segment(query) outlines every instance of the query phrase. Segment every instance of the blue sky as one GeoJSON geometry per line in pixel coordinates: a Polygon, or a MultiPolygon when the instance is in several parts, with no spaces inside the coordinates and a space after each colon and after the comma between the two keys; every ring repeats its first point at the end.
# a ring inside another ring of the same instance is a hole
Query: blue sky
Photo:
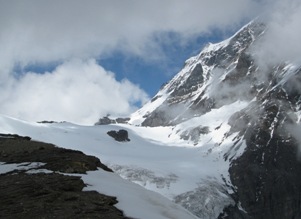
{"type": "MultiPolygon", "coordinates": [[[[264,14],[274,25],[276,31],[272,35],[277,37],[277,43],[282,40],[282,36],[276,33],[279,28],[290,24],[282,22],[289,16],[291,21],[298,20],[300,5],[299,0],[188,0],[154,0],[150,1],[116,0],[69,0],[51,1],[29,0],[25,1],[13,0],[0,0],[0,11],[1,15],[0,28],[0,113],[29,121],[48,120],[65,120],[82,124],[92,124],[97,121],[99,117],[109,114],[117,116],[128,116],[137,109],[137,103],[145,103],[157,92],[161,85],[171,79],[182,67],[186,59],[198,53],[207,42],[217,42],[230,36],[249,20],[264,14]]],[[[287,29],[290,36],[295,36],[290,42],[300,38],[300,34],[292,32],[301,29],[297,27],[287,29]]],[[[282,51],[299,53],[293,43],[291,47],[283,46],[282,51]]]]}
{"type": "Polygon", "coordinates": [[[165,50],[165,58],[161,61],[149,61],[139,57],[119,52],[114,53],[107,57],[98,59],[98,63],[106,69],[115,73],[117,81],[127,78],[134,83],[139,85],[151,97],[155,95],[163,84],[169,81],[174,75],[180,71],[183,66],[186,59],[198,54],[205,45],[210,42],[211,43],[219,42],[232,35],[237,29],[233,29],[226,32],[215,31],[209,35],[201,35],[192,39],[184,45],[180,45],[180,43],[175,42],[171,44],[162,42],[160,46],[165,50]]]}

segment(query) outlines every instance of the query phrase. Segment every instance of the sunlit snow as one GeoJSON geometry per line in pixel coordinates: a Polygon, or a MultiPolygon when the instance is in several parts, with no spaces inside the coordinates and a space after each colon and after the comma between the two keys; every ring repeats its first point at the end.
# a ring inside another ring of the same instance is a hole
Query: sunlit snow
{"type": "MultiPolygon", "coordinates": [[[[84,153],[98,157],[105,164],[111,168],[122,177],[164,196],[170,200],[175,201],[185,206],[183,199],[187,200],[192,197],[191,194],[198,194],[199,198],[197,205],[195,200],[190,201],[196,205],[191,207],[195,208],[203,205],[204,210],[200,209],[207,218],[215,218],[227,204],[233,203],[228,194],[231,190],[226,184],[230,185],[229,174],[229,160],[224,159],[224,154],[229,151],[236,133],[223,140],[223,136],[230,130],[227,121],[231,114],[245,107],[245,103],[239,101],[232,104],[213,110],[202,117],[192,119],[175,127],[140,127],[129,125],[81,126],[70,123],[58,123],[46,124],[27,122],[0,115],[0,133],[12,133],[30,137],[35,140],[52,143],[61,147],[83,151],[84,153]],[[200,140],[198,145],[194,146],[189,142],[182,140],[176,131],[192,125],[202,124],[209,126],[210,132],[200,140]],[[130,142],[118,142],[106,134],[109,130],[118,130],[125,129],[129,132],[130,142]],[[216,204],[222,197],[225,202],[216,204]],[[217,130],[216,126],[221,126],[217,130]]],[[[86,189],[95,189],[117,197],[119,201],[118,207],[126,212],[130,217],[141,217],[133,213],[126,202],[123,189],[110,189],[101,185],[106,181],[108,185],[112,185],[109,178],[119,178],[102,171],[96,171],[82,177],[91,187],[86,189]]],[[[158,211],[163,218],[184,218],[167,216],[168,212],[163,212],[160,206],[164,203],[174,210],[175,206],[164,202],[160,204],[154,204],[152,199],[143,198],[144,202],[154,206],[158,205],[158,211]]],[[[133,190],[141,187],[137,185],[133,190]]],[[[152,216],[148,218],[160,218],[152,216]]],[[[183,214],[188,214],[185,210],[183,214]]]]}

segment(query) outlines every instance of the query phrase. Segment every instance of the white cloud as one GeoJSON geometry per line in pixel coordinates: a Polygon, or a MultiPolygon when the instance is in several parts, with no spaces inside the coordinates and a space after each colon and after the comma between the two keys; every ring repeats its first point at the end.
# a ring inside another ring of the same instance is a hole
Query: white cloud
{"type": "Polygon", "coordinates": [[[135,85],[126,80],[120,82],[116,81],[112,72],[107,72],[93,60],[89,60],[84,62],[79,60],[72,60],[59,66],[52,72],[48,72],[44,74],[39,74],[31,72],[18,79],[2,90],[0,103],[1,107],[0,113],[32,121],[51,120],[60,121],[64,120],[82,124],[94,124],[100,117],[110,113],[117,115],[122,115],[134,111],[134,102],[138,101],[145,102],[148,98],[145,92],[135,85]]]}
{"type": "Polygon", "coordinates": [[[252,49],[256,54],[258,63],[263,67],[265,67],[279,63],[284,61],[297,62],[301,62],[301,30],[300,26],[301,16],[301,4],[300,0],[277,0],[279,1],[274,1],[265,17],[267,25],[267,30],[264,36],[252,49]]]}
{"type": "Polygon", "coordinates": [[[207,33],[216,28],[225,30],[234,26],[242,20],[253,16],[259,12],[261,2],[257,0],[154,0],[150,1],[114,0],[107,1],[103,0],[29,0],[25,1],[15,0],[0,0],[0,89],[1,93],[0,102],[0,112],[30,120],[42,120],[46,119],[59,120],[66,120],[83,123],[95,122],[101,114],[106,113],[124,114],[130,112],[134,106],[133,101],[146,100],[146,94],[140,89],[128,81],[117,82],[111,73],[107,72],[92,61],[85,62],[79,61],[65,62],[73,59],[84,60],[95,59],[119,51],[146,59],[156,61],[164,60],[164,51],[160,46],[160,40],[169,40],[163,34],[172,32],[178,35],[179,43],[184,42],[202,33],[207,33]],[[16,65],[23,67],[32,64],[45,64],[58,61],[63,64],[53,72],[43,74],[25,73],[16,80],[13,70],[16,65]]]}
{"type": "Polygon", "coordinates": [[[1,15],[0,28],[0,43],[1,47],[0,56],[11,62],[20,62],[25,65],[30,62],[41,61],[45,62],[73,57],[93,57],[100,54],[109,53],[113,50],[120,50],[155,59],[160,49],[154,40],[152,36],[165,32],[176,32],[186,39],[196,34],[207,32],[212,28],[228,28],[239,22],[243,18],[253,15],[258,6],[254,0],[189,0],[185,1],[179,0],[126,1],[109,0],[111,1],[91,0],[84,1],[80,0],[49,1],[31,0],[25,1],[12,0],[8,1],[0,1],[0,11],[1,15]]]}

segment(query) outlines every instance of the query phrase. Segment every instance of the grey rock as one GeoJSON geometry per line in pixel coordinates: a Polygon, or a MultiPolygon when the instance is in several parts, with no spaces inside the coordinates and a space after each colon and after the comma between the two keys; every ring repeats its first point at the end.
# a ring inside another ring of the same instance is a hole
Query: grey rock
{"type": "Polygon", "coordinates": [[[112,130],[106,133],[117,141],[122,142],[127,142],[131,140],[128,137],[128,132],[126,130],[122,129],[118,131],[112,130]]]}

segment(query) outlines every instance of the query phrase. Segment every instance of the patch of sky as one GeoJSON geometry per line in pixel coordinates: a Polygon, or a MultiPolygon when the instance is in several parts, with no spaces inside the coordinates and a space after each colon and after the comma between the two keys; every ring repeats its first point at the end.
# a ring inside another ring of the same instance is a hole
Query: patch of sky
{"type": "Polygon", "coordinates": [[[31,63],[25,66],[19,63],[15,64],[13,71],[15,78],[18,78],[25,74],[29,72],[33,72],[39,74],[43,74],[47,72],[53,72],[57,67],[57,66],[61,64],[61,62],[46,62],[48,63],[34,62],[36,63],[31,63]]]}
{"type": "Polygon", "coordinates": [[[186,59],[198,54],[208,42],[215,43],[225,39],[233,34],[233,31],[226,32],[222,32],[218,30],[214,30],[209,33],[196,36],[191,39],[183,40],[177,33],[169,32],[155,36],[155,39],[161,49],[164,53],[164,59],[152,61],[140,57],[117,51],[108,56],[99,58],[97,62],[107,70],[114,72],[117,80],[119,81],[125,78],[138,85],[147,92],[150,97],[155,95],[164,83],[168,82],[172,77],[180,71],[183,66],[186,59]]]}

